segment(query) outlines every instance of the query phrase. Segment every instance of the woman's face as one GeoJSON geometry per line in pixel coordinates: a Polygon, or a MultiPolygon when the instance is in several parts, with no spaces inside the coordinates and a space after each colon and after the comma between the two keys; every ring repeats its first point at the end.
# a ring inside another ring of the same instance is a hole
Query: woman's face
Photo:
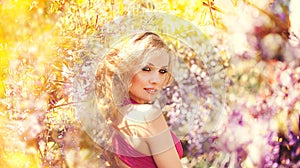
{"type": "Polygon", "coordinates": [[[148,103],[152,102],[155,98],[156,96],[166,84],[168,79],[169,74],[168,73],[168,67],[169,59],[168,55],[164,52],[155,51],[153,52],[147,56],[146,65],[139,71],[134,75],[131,81],[131,85],[129,89],[129,97],[138,103],[142,104],[143,103],[148,103]]]}

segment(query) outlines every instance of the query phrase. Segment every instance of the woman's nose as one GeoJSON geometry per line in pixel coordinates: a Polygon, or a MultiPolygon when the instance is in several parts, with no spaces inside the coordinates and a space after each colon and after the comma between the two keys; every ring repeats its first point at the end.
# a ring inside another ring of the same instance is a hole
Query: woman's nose
{"type": "Polygon", "coordinates": [[[150,80],[149,78],[150,83],[155,84],[160,83],[162,79],[161,75],[157,72],[153,72],[151,75],[150,80]]]}

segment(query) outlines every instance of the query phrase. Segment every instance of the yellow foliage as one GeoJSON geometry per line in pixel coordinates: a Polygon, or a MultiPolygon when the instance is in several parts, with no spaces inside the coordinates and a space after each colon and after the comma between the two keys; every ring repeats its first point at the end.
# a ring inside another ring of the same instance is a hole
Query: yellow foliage
{"type": "Polygon", "coordinates": [[[41,167],[41,163],[37,155],[29,154],[24,153],[24,152],[4,152],[1,154],[0,163],[0,167],[11,168],[37,168],[41,167]]]}
{"type": "Polygon", "coordinates": [[[3,98],[4,96],[5,87],[4,86],[4,81],[6,77],[6,72],[5,72],[9,64],[9,53],[4,51],[5,50],[0,50],[0,98],[3,98]]]}

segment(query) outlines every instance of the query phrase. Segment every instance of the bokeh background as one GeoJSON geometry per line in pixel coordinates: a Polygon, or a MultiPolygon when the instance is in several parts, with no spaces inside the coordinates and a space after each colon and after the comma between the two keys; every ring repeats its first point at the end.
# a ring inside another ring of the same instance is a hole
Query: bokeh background
{"type": "MultiPolygon", "coordinates": [[[[92,59],[85,52],[87,41],[95,34],[100,35],[104,25],[108,24],[118,17],[148,12],[162,12],[182,18],[193,24],[201,30],[209,42],[203,45],[203,52],[209,59],[209,65],[202,65],[199,53],[195,53],[192,48],[180,44],[179,39],[174,46],[188,66],[185,83],[198,83],[199,101],[203,106],[194,114],[195,118],[193,126],[182,139],[184,147],[184,157],[182,161],[184,167],[249,167],[300,167],[300,99],[300,24],[299,20],[300,12],[297,8],[300,4],[298,0],[193,0],[185,1],[105,0],[0,0],[0,167],[75,167],[112,167],[103,156],[103,151],[81,128],[80,122],[76,118],[73,83],[76,73],[86,73],[81,66],[92,59]],[[223,91],[222,96],[213,98],[222,99],[222,113],[215,114],[214,103],[209,97],[215,93],[205,84],[213,78],[222,81],[223,91]],[[207,126],[210,116],[222,115],[219,125],[210,130],[207,126]]],[[[184,126],[188,111],[189,107],[180,107],[176,105],[185,95],[179,94],[175,86],[166,92],[169,96],[169,105],[175,102],[167,116],[169,124],[176,128],[184,126]]],[[[105,44],[105,39],[100,38],[99,43],[105,44]]]]}

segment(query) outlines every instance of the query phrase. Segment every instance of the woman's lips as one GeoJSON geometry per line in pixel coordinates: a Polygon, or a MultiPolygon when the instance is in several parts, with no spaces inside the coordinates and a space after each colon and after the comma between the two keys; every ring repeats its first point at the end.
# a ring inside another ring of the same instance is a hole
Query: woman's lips
{"type": "Polygon", "coordinates": [[[150,94],[153,95],[157,93],[157,89],[151,88],[144,88],[145,91],[150,94]]]}

